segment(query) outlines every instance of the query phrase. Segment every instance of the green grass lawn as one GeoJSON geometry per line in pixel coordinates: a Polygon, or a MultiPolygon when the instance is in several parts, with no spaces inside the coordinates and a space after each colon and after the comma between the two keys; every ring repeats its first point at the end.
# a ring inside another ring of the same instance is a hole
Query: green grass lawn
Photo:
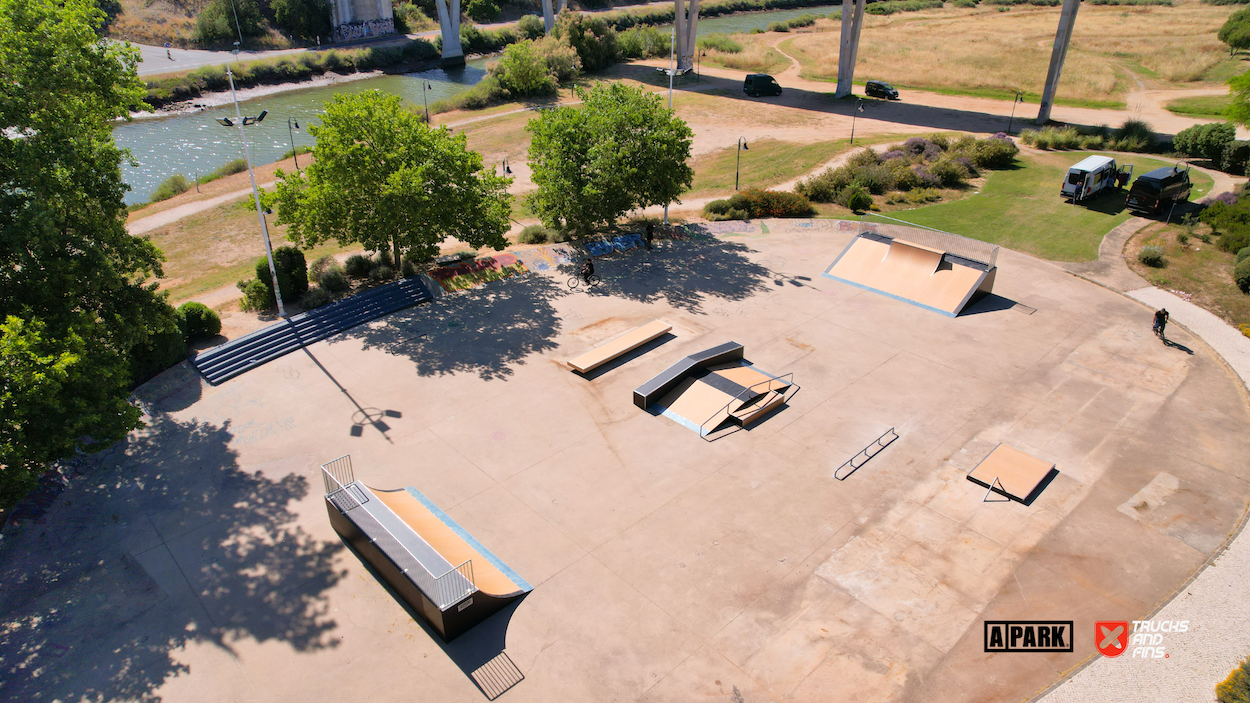
{"type": "MultiPolygon", "coordinates": [[[[739,189],[768,188],[801,176],[819,167],[839,154],[853,148],[848,139],[806,144],[767,139],[748,141],[748,149],[741,151],[740,180],[739,189]]],[[[735,168],[739,154],[735,146],[697,157],[692,163],[695,173],[692,189],[682,197],[702,197],[719,194],[731,195],[734,191],[735,179],[735,168]]],[[[857,139],[855,147],[900,140],[897,136],[878,135],[873,137],[857,139]]]]}
{"type": "Polygon", "coordinates": [[[1230,102],[1229,95],[1216,95],[1214,96],[1202,96],[1178,99],[1170,102],[1165,106],[1167,110],[1175,114],[1193,117],[1210,118],[1222,118],[1230,102]]]}
{"type": "MultiPolygon", "coordinates": [[[[1087,261],[1097,259],[1099,243],[1108,232],[1131,216],[1124,208],[1124,192],[1110,191],[1091,202],[1073,206],[1060,197],[1059,190],[1068,167],[1086,157],[1088,152],[1075,151],[1019,156],[1016,169],[991,172],[982,191],[963,200],[890,213],[895,218],[989,242],[1054,261],[1087,261]]],[[[1169,166],[1173,163],[1135,155],[1116,155],[1117,163],[1134,165],[1134,173],[1138,175],[1154,168],[1169,166]]],[[[1210,177],[1195,171],[1192,175],[1194,187],[1190,199],[1196,199],[1208,193],[1214,183],[1210,177]]]]}

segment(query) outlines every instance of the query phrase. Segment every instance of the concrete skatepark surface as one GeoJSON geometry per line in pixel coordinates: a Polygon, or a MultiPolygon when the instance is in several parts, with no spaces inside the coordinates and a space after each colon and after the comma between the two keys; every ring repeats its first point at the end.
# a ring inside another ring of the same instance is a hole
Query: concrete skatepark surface
{"type": "MultiPolygon", "coordinates": [[[[151,426],[86,465],[41,521],[8,534],[0,556],[0,697],[16,700],[284,700],[311,699],[481,701],[470,673],[504,649],[525,677],[500,700],[991,701],[1029,699],[1093,654],[1094,620],[1137,620],[1151,613],[1216,552],[1239,523],[1250,495],[1250,419],[1242,386],[1202,342],[1175,326],[1168,347],[1150,334],[1150,308],[1032,257],[1001,251],[995,293],[953,319],[819,276],[853,235],[776,221],[766,236],[750,230],[605,258],[597,291],[569,293],[562,274],[514,277],[377,320],[211,388],[184,366],[141,388],[151,426]],[[446,646],[416,622],[334,535],[321,504],[319,463],[350,452],[361,480],[377,486],[415,486],[536,587],[524,600],[446,646]],[[744,344],[759,367],[803,378],[803,392],[759,425],[714,443],[631,405],[630,390],[686,355],[731,339],[744,344]],[[989,502],[965,475],[1001,441],[1056,465],[1060,473],[1032,504],[989,502]],[[984,654],[981,620],[1074,620],[1076,637],[1072,654],[984,654]],[[563,361],[655,318],[673,325],[674,338],[588,379],[569,373],[563,361]],[[901,436],[844,482],[832,471],[891,426],[901,436]]],[[[1178,658],[1148,663],[1186,670],[1178,658]]]]}

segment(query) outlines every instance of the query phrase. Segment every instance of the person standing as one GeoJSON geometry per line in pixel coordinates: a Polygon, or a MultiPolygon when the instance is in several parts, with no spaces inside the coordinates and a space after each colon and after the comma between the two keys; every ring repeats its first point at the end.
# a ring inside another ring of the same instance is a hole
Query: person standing
{"type": "Polygon", "coordinates": [[[654,232],[654,223],[648,221],[645,228],[645,246],[647,250],[652,250],[652,243],[654,232]]]}
{"type": "Polygon", "coordinates": [[[1153,328],[1154,333],[1162,339],[1164,336],[1164,331],[1169,318],[1169,314],[1165,307],[1155,312],[1153,328]]]}

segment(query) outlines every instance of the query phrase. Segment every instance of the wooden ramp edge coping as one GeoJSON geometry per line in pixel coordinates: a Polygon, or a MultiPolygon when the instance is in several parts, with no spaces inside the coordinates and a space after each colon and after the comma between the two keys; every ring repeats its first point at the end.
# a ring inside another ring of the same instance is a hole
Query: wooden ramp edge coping
{"type": "Polygon", "coordinates": [[[1001,443],[966,476],[968,480],[993,492],[1015,501],[1028,504],[1036,497],[1036,493],[1047,484],[1053,473],[1057,473],[1054,464],[1046,461],[1001,443]]]}
{"type": "Polygon", "coordinates": [[[532,590],[531,586],[424,496],[412,488],[389,490],[370,488],[375,496],[390,509],[419,536],[453,566],[471,560],[476,589],[486,594],[502,597],[514,596],[532,590]]]}
{"type": "Polygon", "coordinates": [[[566,362],[569,367],[581,373],[586,373],[643,345],[671,331],[672,326],[657,320],[634,329],[566,362]]]}

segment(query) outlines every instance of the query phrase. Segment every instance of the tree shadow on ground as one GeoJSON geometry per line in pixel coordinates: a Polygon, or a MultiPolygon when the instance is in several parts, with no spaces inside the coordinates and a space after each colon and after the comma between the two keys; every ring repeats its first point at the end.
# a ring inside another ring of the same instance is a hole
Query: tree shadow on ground
{"type": "Polygon", "coordinates": [[[231,429],[193,421],[182,422],[160,413],[148,420],[149,426],[83,465],[53,508],[40,520],[7,533],[0,560],[0,698],[17,701],[90,700],[160,701],[159,687],[190,670],[182,654],[197,645],[211,644],[233,655],[235,643],[279,641],[302,653],[335,646],[329,635],[335,628],[324,593],[345,575],[332,564],[341,544],[319,541],[297,526],[292,504],[309,494],[308,480],[283,470],[272,476],[241,470],[229,445],[231,429]]]}
{"type": "Polygon", "coordinates": [[[553,301],[569,293],[567,288],[547,276],[528,274],[489,283],[460,293],[445,295],[429,304],[397,312],[387,317],[379,324],[363,325],[343,333],[344,337],[360,339],[366,348],[378,348],[390,354],[410,358],[421,377],[456,373],[475,373],[485,380],[506,378],[513,375],[512,364],[521,363],[528,355],[554,350],[557,345],[554,340],[562,326],[553,301]]]}
{"type": "MultiPolygon", "coordinates": [[[[587,293],[591,295],[612,296],[645,303],[663,302],[674,308],[695,314],[708,314],[705,305],[711,302],[738,302],[767,291],[775,275],[769,268],[748,258],[749,246],[739,242],[716,239],[710,238],[689,240],[667,240],[660,242],[651,250],[636,248],[594,259],[597,272],[603,283],[587,293]]],[[[575,274],[578,264],[562,266],[563,274],[575,274]]]]}

